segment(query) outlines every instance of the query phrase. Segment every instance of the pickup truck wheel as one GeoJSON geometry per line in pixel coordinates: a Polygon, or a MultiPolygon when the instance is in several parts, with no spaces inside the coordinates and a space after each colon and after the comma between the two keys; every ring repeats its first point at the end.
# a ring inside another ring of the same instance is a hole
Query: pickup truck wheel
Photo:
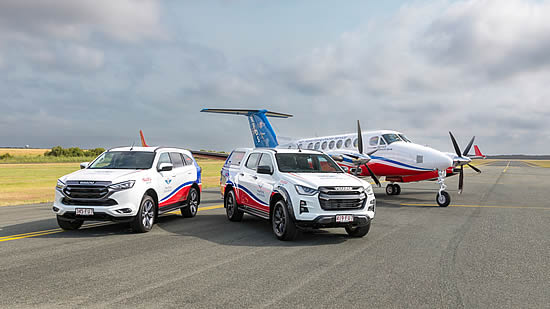
{"type": "Polygon", "coordinates": [[[296,237],[297,231],[296,225],[288,213],[287,206],[284,200],[279,200],[275,205],[273,211],[271,220],[272,224],[273,231],[276,236],[279,240],[292,240],[296,237]]]}
{"type": "Polygon", "coordinates": [[[354,227],[352,226],[345,227],[345,229],[349,236],[358,238],[363,237],[368,234],[368,233],[370,229],[370,220],[369,223],[367,225],[354,227]]]}
{"type": "Polygon", "coordinates": [[[182,216],[186,218],[190,218],[196,216],[198,209],[198,198],[199,200],[198,194],[196,189],[192,187],[189,192],[188,195],[187,202],[187,206],[180,209],[181,211],[182,216]]]}
{"type": "Polygon", "coordinates": [[[74,220],[69,220],[61,218],[59,217],[61,216],[57,216],[57,221],[59,226],[64,230],[74,230],[78,229],[82,226],[83,222],[83,220],[73,219],[74,220]]]}
{"type": "Polygon", "coordinates": [[[233,221],[238,222],[242,220],[244,213],[242,210],[240,210],[236,201],[235,194],[233,190],[230,190],[227,194],[224,201],[227,216],[230,221],[233,221]]]}
{"type": "Polygon", "coordinates": [[[134,219],[131,223],[132,229],[135,232],[142,233],[149,232],[152,228],[155,218],[155,208],[156,206],[153,198],[148,195],[144,195],[141,202],[140,207],[137,214],[134,219]]]}

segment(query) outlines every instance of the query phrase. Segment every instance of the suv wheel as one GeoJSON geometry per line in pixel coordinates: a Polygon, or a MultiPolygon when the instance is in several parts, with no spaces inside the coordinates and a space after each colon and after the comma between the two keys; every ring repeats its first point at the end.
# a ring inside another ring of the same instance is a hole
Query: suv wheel
{"type": "Polygon", "coordinates": [[[191,187],[189,192],[188,195],[187,202],[187,206],[180,209],[181,211],[182,216],[186,218],[190,218],[196,216],[198,209],[199,200],[199,196],[197,190],[193,187],[191,187]]]}
{"type": "Polygon", "coordinates": [[[275,205],[273,210],[271,219],[273,231],[276,236],[280,240],[292,240],[296,237],[297,231],[295,223],[290,216],[288,212],[286,203],[282,200],[279,200],[275,205]]]}
{"type": "Polygon", "coordinates": [[[227,216],[230,221],[235,221],[237,222],[242,220],[244,213],[243,211],[239,209],[238,205],[235,198],[235,194],[233,190],[230,190],[227,194],[224,202],[227,216]]]}
{"type": "Polygon", "coordinates": [[[153,198],[147,195],[144,195],[137,214],[131,224],[132,228],[134,232],[142,233],[147,232],[151,230],[154,223],[155,217],[155,208],[156,206],[153,198]]]}
{"type": "Polygon", "coordinates": [[[59,216],[57,216],[57,221],[59,226],[64,230],[74,230],[78,229],[82,226],[83,222],[83,220],[74,219],[72,220],[68,219],[64,219],[59,216]]]}
{"type": "Polygon", "coordinates": [[[349,236],[358,238],[363,237],[369,232],[370,228],[370,220],[369,223],[367,225],[361,226],[357,226],[355,227],[351,226],[345,227],[345,229],[349,236]]]}

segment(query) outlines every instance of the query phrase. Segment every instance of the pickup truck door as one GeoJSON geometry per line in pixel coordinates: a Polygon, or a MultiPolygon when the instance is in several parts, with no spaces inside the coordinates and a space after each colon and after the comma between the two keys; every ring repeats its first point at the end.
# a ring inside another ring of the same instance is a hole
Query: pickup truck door
{"type": "Polygon", "coordinates": [[[238,176],[238,199],[241,204],[259,212],[260,215],[265,215],[269,210],[268,204],[264,202],[266,197],[262,196],[263,191],[259,190],[258,179],[256,168],[258,166],[258,162],[261,156],[261,153],[257,152],[249,155],[245,164],[238,176]]]}
{"type": "MultiPolygon", "coordinates": [[[[265,174],[260,174],[256,173],[257,179],[256,185],[257,184],[258,195],[267,206],[267,214],[269,214],[269,205],[272,191],[273,192],[276,181],[274,180],[273,175],[265,174]]],[[[257,166],[267,166],[271,167],[271,171],[274,171],[274,166],[273,162],[272,155],[268,153],[263,153],[257,166]]]]}

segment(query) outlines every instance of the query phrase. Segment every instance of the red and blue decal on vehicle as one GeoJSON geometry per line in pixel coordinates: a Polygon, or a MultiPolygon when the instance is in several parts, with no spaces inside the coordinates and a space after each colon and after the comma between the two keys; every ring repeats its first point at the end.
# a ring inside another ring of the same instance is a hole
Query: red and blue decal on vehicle
{"type": "MultiPolygon", "coordinates": [[[[163,207],[164,206],[173,204],[182,201],[186,200],[191,186],[194,182],[188,182],[181,185],[159,201],[159,207],[163,207]]],[[[201,187],[199,184],[199,188],[201,187]]]]}

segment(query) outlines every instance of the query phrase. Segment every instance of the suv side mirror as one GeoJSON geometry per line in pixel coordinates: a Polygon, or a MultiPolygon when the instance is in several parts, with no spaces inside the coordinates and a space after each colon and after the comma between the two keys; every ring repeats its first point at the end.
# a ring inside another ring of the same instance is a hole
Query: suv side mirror
{"type": "Polygon", "coordinates": [[[170,163],[161,163],[158,168],[159,173],[160,172],[165,171],[171,171],[173,169],[173,165],[170,163]]]}
{"type": "Polygon", "coordinates": [[[269,174],[269,175],[273,174],[273,171],[271,166],[265,165],[261,165],[263,166],[258,166],[256,171],[257,171],[258,174],[269,174]]]}
{"type": "Polygon", "coordinates": [[[90,162],[83,162],[81,163],[80,164],[80,169],[84,169],[88,167],[89,163],[90,162]]]}

